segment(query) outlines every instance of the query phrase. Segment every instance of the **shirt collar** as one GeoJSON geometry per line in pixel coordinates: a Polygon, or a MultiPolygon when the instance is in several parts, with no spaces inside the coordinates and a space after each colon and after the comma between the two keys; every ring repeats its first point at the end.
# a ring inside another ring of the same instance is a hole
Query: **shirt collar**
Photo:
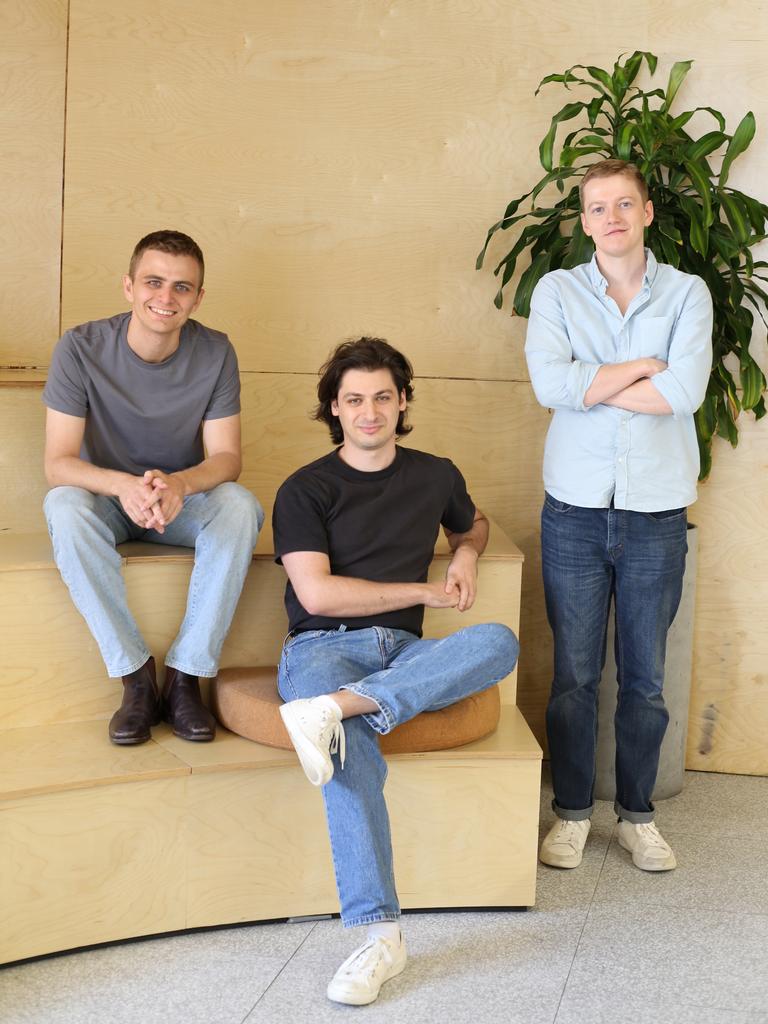
{"type": "MultiPolygon", "coordinates": [[[[598,265],[596,252],[594,254],[588,266],[588,272],[591,284],[599,294],[604,295],[609,284],[602,274],[598,265]]],[[[646,269],[641,287],[646,288],[650,288],[654,282],[658,269],[658,263],[654,255],[650,249],[645,247],[646,269]]]]}

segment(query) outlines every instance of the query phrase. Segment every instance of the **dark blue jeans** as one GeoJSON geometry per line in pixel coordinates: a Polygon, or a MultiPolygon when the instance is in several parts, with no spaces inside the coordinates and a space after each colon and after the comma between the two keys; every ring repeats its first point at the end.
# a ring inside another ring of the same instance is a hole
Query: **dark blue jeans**
{"type": "Polygon", "coordinates": [[[542,560],[547,613],[554,637],[554,678],[546,717],[554,793],[553,808],[561,819],[584,820],[592,814],[594,798],[598,686],[605,659],[607,623],[611,599],[615,600],[615,650],[618,680],[618,699],[615,720],[616,754],[616,814],[633,823],[652,821],[655,813],[651,798],[658,768],[660,749],[669,718],[662,694],[667,633],[679,606],[687,545],[686,509],[649,513],[568,505],[546,494],[542,515],[542,560]]]}

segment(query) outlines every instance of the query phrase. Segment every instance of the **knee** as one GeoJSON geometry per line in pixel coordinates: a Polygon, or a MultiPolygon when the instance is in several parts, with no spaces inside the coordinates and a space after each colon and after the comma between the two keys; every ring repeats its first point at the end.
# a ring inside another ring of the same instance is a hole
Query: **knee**
{"type": "Polygon", "coordinates": [[[226,520],[233,528],[250,533],[254,545],[264,521],[264,512],[256,497],[248,490],[235,482],[227,482],[218,486],[215,492],[220,505],[219,515],[223,513],[226,520]]]}
{"type": "Polygon", "coordinates": [[[93,507],[93,495],[88,491],[81,488],[69,486],[60,486],[52,489],[46,494],[43,505],[44,514],[50,531],[55,529],[64,531],[72,528],[82,521],[84,513],[93,507]]]}
{"type": "Polygon", "coordinates": [[[517,662],[520,648],[518,638],[510,628],[500,623],[489,623],[480,627],[483,631],[483,642],[505,668],[505,674],[511,673],[517,662]]]}

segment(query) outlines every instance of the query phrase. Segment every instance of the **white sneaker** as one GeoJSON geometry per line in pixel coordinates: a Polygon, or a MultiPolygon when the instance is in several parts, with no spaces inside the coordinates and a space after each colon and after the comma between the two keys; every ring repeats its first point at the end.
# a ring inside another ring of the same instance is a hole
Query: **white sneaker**
{"type": "Polygon", "coordinates": [[[636,824],[621,820],[618,824],[618,841],[623,848],[631,853],[633,862],[638,868],[648,871],[664,871],[673,869],[677,866],[675,855],[660,833],[654,822],[636,824]]]}
{"type": "Polygon", "coordinates": [[[562,819],[557,819],[542,843],[539,858],[543,863],[551,866],[563,868],[574,868],[579,866],[582,860],[583,851],[592,822],[588,819],[574,821],[562,819]]]}
{"type": "Polygon", "coordinates": [[[327,987],[327,997],[336,1002],[352,1005],[365,1005],[375,1001],[384,982],[398,975],[404,970],[406,963],[406,945],[402,935],[398,945],[382,937],[370,938],[344,961],[327,987]]]}
{"type": "Polygon", "coordinates": [[[341,711],[332,699],[321,696],[313,699],[300,699],[283,704],[280,708],[281,716],[305,773],[310,782],[318,787],[324,785],[332,778],[334,770],[331,754],[338,752],[342,769],[345,761],[345,736],[341,718],[341,711]]]}

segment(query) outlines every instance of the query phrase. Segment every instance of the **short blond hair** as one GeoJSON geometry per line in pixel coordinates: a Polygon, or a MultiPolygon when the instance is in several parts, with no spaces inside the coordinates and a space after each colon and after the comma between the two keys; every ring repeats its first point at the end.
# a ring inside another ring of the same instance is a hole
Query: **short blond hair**
{"type": "Polygon", "coordinates": [[[616,159],[606,159],[591,165],[582,178],[579,187],[579,193],[581,210],[584,211],[584,188],[591,180],[609,177],[617,175],[623,175],[631,179],[636,185],[644,205],[649,200],[649,192],[647,183],[637,166],[627,161],[616,159]]]}

